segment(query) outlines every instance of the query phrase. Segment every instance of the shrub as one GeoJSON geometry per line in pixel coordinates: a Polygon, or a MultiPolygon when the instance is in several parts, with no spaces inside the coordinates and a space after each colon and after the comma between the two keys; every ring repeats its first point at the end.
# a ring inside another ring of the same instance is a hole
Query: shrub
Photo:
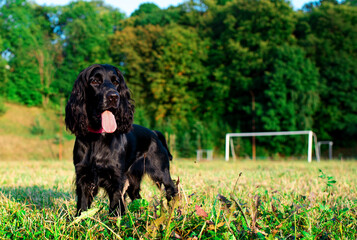
{"type": "Polygon", "coordinates": [[[0,116],[4,115],[6,113],[7,109],[4,103],[4,101],[0,96],[0,116]]]}

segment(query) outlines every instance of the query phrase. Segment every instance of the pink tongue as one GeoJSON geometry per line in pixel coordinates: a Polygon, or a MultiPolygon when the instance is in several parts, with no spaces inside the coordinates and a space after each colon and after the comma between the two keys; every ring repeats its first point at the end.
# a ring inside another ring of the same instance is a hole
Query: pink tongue
{"type": "Polygon", "coordinates": [[[101,114],[102,122],[102,127],[105,132],[109,133],[113,133],[117,128],[117,126],[115,118],[113,114],[109,111],[105,111],[101,114]]]}

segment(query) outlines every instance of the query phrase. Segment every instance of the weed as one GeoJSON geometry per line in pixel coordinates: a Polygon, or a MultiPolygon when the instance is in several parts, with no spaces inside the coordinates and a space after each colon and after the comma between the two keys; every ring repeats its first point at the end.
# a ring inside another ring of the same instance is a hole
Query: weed
{"type": "Polygon", "coordinates": [[[43,135],[45,131],[43,127],[41,125],[39,120],[37,118],[31,126],[30,129],[30,133],[33,135],[43,135]]]}
{"type": "Polygon", "coordinates": [[[320,172],[319,178],[323,181],[325,185],[323,189],[323,191],[332,191],[333,188],[337,181],[335,180],[333,176],[329,176],[324,173],[320,168],[319,170],[319,174],[320,172]]]}

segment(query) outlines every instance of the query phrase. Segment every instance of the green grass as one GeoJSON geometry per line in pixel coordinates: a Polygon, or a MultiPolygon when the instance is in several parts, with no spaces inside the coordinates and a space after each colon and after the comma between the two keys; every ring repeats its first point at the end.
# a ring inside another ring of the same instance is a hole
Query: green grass
{"type": "Polygon", "coordinates": [[[162,193],[148,178],[144,179],[142,190],[143,200],[132,203],[128,200],[128,213],[120,218],[109,218],[108,213],[108,201],[103,192],[96,198],[92,209],[75,219],[75,196],[73,192],[74,169],[71,162],[39,161],[0,161],[0,239],[216,239],[357,239],[357,162],[350,161],[346,162],[331,161],[318,163],[269,161],[253,162],[249,161],[231,162],[218,161],[198,163],[187,160],[174,160],[171,171],[174,179],[179,179],[180,198],[175,199],[168,207],[162,193]]]}

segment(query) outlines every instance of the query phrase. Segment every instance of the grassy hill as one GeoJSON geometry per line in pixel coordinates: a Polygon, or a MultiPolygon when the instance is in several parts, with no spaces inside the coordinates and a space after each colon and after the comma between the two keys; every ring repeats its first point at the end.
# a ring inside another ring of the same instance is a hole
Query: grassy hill
{"type": "Polygon", "coordinates": [[[59,143],[62,142],[62,151],[63,159],[71,159],[74,137],[67,133],[64,124],[63,114],[58,110],[35,107],[28,107],[10,103],[5,103],[6,113],[0,116],[0,160],[11,160],[54,159],[58,159],[60,148],[61,148],[59,143]]]}

